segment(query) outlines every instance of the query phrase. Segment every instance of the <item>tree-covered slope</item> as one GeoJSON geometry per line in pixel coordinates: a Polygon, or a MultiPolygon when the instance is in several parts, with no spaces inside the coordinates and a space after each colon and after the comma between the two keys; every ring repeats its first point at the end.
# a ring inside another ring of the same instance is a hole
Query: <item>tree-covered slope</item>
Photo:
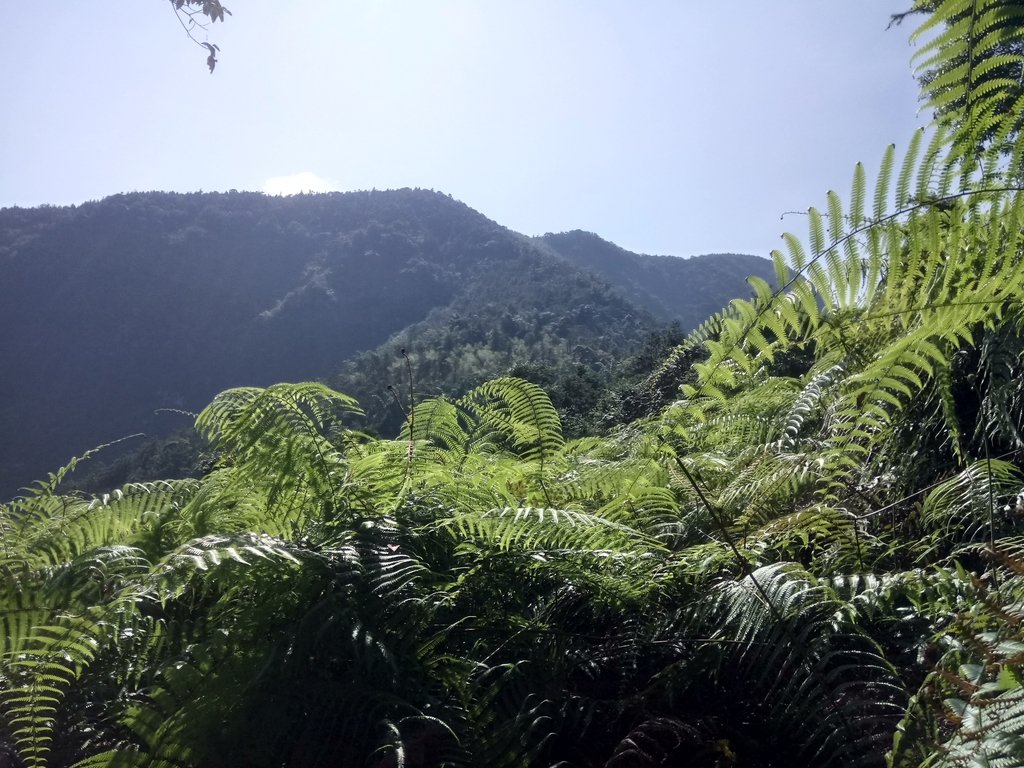
{"type": "Polygon", "coordinates": [[[770,282],[774,280],[772,265],[768,260],[756,256],[724,253],[702,255],[684,259],[673,256],[656,256],[637,254],[626,250],[592,233],[577,230],[554,234],[550,233],[535,239],[575,265],[605,278],[623,295],[664,322],[678,321],[686,329],[693,329],[722,307],[721,296],[726,295],[749,276],[754,275],[770,282]]]}
{"type": "Polygon", "coordinates": [[[181,768],[365,766],[375,768],[658,768],[1013,768],[1024,765],[1024,179],[1024,139],[1016,130],[1019,112],[998,107],[1019,85],[975,77],[1007,59],[1024,68],[1024,24],[1008,3],[943,3],[921,30],[932,67],[968,58],[926,96],[955,107],[900,155],[889,148],[872,183],[858,163],[848,201],[828,192],[825,209],[809,208],[807,243],[792,235],[774,261],[786,284],[775,290],[763,283],[675,346],[647,393],[660,396],[667,374],[681,374],[675,396],[606,435],[567,439],[553,401],[523,377],[501,377],[454,397],[418,398],[397,438],[378,439],[353,428],[361,408],[353,398],[316,383],[237,388],[220,393],[194,421],[217,456],[203,478],[127,484],[92,497],[61,486],[74,462],[0,510],[0,763],[21,768],[181,768]]]}
{"type": "MultiPolygon", "coordinates": [[[[614,276],[586,270],[444,195],[421,189],[272,198],[257,193],[195,194],[144,193],[120,195],[79,206],[0,210],[0,356],[5,368],[0,389],[0,498],[89,446],[136,432],[161,433],[188,422],[164,409],[196,410],[226,386],[328,377],[359,352],[368,354],[342,375],[361,379],[351,387],[367,405],[373,429],[396,429],[402,415],[385,386],[405,386],[400,349],[408,346],[422,392],[462,391],[519,363],[606,365],[632,350],[655,323],[629,293],[613,289],[614,276]]],[[[739,273],[732,284],[714,284],[714,308],[746,290],[739,273]]]]}

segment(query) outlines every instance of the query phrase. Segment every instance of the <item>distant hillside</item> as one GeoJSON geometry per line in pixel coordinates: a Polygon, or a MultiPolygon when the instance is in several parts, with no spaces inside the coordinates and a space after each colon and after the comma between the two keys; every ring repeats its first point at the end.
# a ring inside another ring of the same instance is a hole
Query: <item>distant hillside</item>
{"type": "Polygon", "coordinates": [[[771,262],[761,257],[737,254],[708,254],[684,259],[673,256],[654,256],[632,253],[592,233],[576,230],[557,234],[550,233],[535,239],[565,259],[608,280],[622,295],[664,322],[679,321],[684,328],[691,330],[723,307],[722,296],[732,298],[739,295],[737,287],[751,274],[774,283],[774,272],[771,262]]]}
{"type": "Polygon", "coordinates": [[[364,401],[370,414],[366,427],[387,431],[401,420],[401,407],[386,385],[406,393],[403,347],[413,359],[417,395],[457,389],[525,363],[600,368],[630,352],[661,318],[705,316],[747,289],[739,270],[727,277],[707,258],[707,281],[694,273],[673,303],[633,273],[637,257],[595,237],[573,233],[534,240],[508,230],[448,196],[420,189],[271,198],[257,193],[144,193],[119,195],[79,206],[0,210],[0,483],[1,498],[93,445],[139,431],[159,434],[188,423],[186,417],[157,409],[197,410],[224,387],[327,377],[364,401]],[[573,240],[607,245],[604,261],[568,244],[573,240]],[[702,307],[689,314],[659,307],[687,307],[689,302],[702,307]]]}

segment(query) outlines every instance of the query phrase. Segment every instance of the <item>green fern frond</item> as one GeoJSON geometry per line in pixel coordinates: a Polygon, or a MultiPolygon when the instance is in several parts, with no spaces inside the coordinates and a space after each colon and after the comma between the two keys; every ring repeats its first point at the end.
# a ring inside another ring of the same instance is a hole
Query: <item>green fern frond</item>
{"type": "Polygon", "coordinates": [[[804,386],[783,417],[781,432],[781,445],[784,450],[793,450],[807,423],[815,418],[829,390],[836,386],[846,371],[842,364],[829,366],[819,373],[813,374],[804,386]]]}
{"type": "Polygon", "coordinates": [[[725,582],[715,589],[695,616],[697,632],[712,631],[710,636],[738,644],[725,654],[720,646],[709,646],[705,652],[720,656],[719,678],[726,684],[756,689],[779,723],[800,746],[802,762],[818,765],[876,765],[888,746],[889,733],[901,715],[905,694],[898,677],[877,646],[843,615],[838,599],[794,564],[781,564],[758,569],[741,582],[725,582]]]}
{"type": "Polygon", "coordinates": [[[255,462],[257,466],[270,461],[270,454],[280,458],[282,452],[297,450],[297,442],[302,441],[301,452],[292,457],[316,464],[327,474],[335,469],[333,459],[337,451],[331,439],[338,438],[343,430],[340,419],[347,414],[362,414],[354,399],[316,383],[278,384],[265,389],[255,388],[241,388],[224,391],[197,417],[196,428],[231,462],[255,462]]]}
{"type": "Polygon", "coordinates": [[[889,144],[883,154],[879,169],[874,192],[872,216],[875,221],[880,221],[889,207],[889,197],[891,188],[892,174],[895,163],[895,144],[889,144]]]}
{"type": "Polygon", "coordinates": [[[914,39],[924,41],[915,57],[928,107],[935,110],[940,120],[957,128],[957,142],[965,157],[994,136],[1003,144],[1020,126],[1019,114],[1010,108],[1021,94],[1020,75],[1024,61],[1020,45],[1022,38],[1021,10],[1015,3],[1004,0],[947,0],[941,3],[914,34],[914,39]]]}
{"type": "Polygon", "coordinates": [[[655,540],[628,526],[594,515],[566,509],[520,508],[516,509],[506,508],[488,511],[474,515],[462,515],[452,518],[438,520],[435,525],[464,537],[475,539],[504,551],[515,549],[521,550],[585,552],[599,558],[613,558],[627,554],[635,556],[659,546],[655,540]]]}
{"type": "Polygon", "coordinates": [[[912,202],[910,188],[917,170],[921,146],[926,132],[924,128],[915,131],[912,135],[897,177],[895,192],[895,205],[897,209],[903,208],[912,202]]]}
{"type": "Polygon", "coordinates": [[[547,394],[539,387],[522,379],[512,378],[503,378],[490,381],[468,393],[458,401],[476,417],[479,427],[495,431],[508,441],[511,447],[527,461],[536,461],[541,465],[555,456],[564,444],[559,417],[547,394]]]}
{"type": "Polygon", "coordinates": [[[993,522],[1003,529],[1014,526],[1014,522],[1003,511],[1014,503],[1024,484],[1024,476],[1014,464],[999,460],[977,461],[931,491],[925,498],[921,512],[921,520],[926,529],[940,536],[945,543],[966,543],[1001,536],[1001,531],[990,531],[989,527],[993,522]]]}
{"type": "Polygon", "coordinates": [[[90,664],[118,625],[115,620],[122,614],[126,606],[115,605],[105,610],[91,610],[80,616],[64,615],[57,624],[33,627],[31,636],[8,663],[8,677],[13,685],[0,693],[0,701],[17,751],[24,763],[31,768],[46,766],[53,739],[58,712],[70,686],[90,664]]]}

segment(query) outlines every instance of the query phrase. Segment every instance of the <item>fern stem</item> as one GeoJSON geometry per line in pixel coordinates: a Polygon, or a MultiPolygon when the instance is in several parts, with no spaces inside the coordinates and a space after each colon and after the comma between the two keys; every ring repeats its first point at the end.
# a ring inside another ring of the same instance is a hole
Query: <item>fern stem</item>
{"type": "MultiPolygon", "coordinates": [[[[987,483],[988,509],[989,546],[994,560],[996,553],[995,526],[995,503],[992,478],[992,471],[989,440],[987,430],[982,427],[981,434],[985,455],[987,483]]],[[[998,600],[1000,588],[997,570],[994,563],[991,573],[994,591],[998,600]]]]}
{"type": "MultiPolygon", "coordinates": [[[[759,594],[770,614],[778,624],[781,632],[788,637],[795,647],[799,647],[803,641],[794,633],[790,624],[781,613],[754,574],[750,565],[742,555],[728,532],[721,510],[708,499],[689,470],[673,450],[672,457],[676,464],[693,488],[699,499],[708,511],[722,536],[733,553],[745,575],[759,594]]],[[[842,706],[837,706],[833,710],[844,730],[851,735],[857,732],[842,706]]],[[[831,687],[831,683],[816,666],[807,671],[815,677],[826,688],[831,687]]]]}
{"type": "Polygon", "coordinates": [[[726,526],[720,509],[708,499],[691,473],[679,457],[673,450],[672,456],[677,466],[687,479],[703,505],[708,511],[716,527],[733,554],[745,577],[749,579],[765,603],[773,617],[784,627],[784,621],[782,616],[777,610],[766,591],[753,574],[753,570],[736,545],[726,526]]]}
{"type": "Polygon", "coordinates": [[[407,375],[409,391],[409,441],[407,449],[406,464],[407,481],[411,473],[413,456],[415,448],[415,399],[413,370],[410,358],[405,349],[401,348],[401,355],[404,359],[406,364],[407,375]]]}

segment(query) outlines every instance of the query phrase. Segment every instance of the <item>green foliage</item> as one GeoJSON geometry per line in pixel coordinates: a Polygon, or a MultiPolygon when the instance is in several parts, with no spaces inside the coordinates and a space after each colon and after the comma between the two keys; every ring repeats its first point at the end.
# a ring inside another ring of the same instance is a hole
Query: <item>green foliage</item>
{"type": "MultiPolygon", "coordinates": [[[[72,464],[0,509],[0,745],[23,765],[554,766],[1012,766],[1024,763],[1024,535],[1024,475],[1021,468],[1021,201],[1014,150],[966,154],[953,127],[915,138],[898,170],[894,149],[886,151],[873,195],[859,166],[848,205],[830,193],[824,211],[809,210],[809,248],[792,235],[775,261],[780,289],[754,279],[754,298],[739,300],[688,337],[644,386],[682,379],[682,389],[668,406],[595,437],[566,440],[556,407],[541,386],[513,376],[484,381],[460,397],[417,398],[412,380],[405,424],[396,440],[375,439],[353,429],[361,413],[353,399],[315,383],[224,391],[196,420],[219,459],[203,479],[134,484],[98,498],[59,489],[72,464]]],[[[969,21],[994,4],[939,4],[929,25],[959,30],[930,48],[938,69],[988,54],[969,21]]],[[[968,75],[961,96],[967,110],[1007,84],[968,75]]],[[[1011,114],[995,134],[1016,142],[1011,114]]]]}
{"type": "Polygon", "coordinates": [[[1024,95],[1020,75],[1024,60],[1024,50],[1021,20],[1024,14],[1019,4],[1010,0],[918,0],[914,8],[933,12],[913,35],[923,43],[915,55],[918,75],[922,83],[924,102],[942,121],[957,127],[959,146],[969,152],[985,142],[995,142],[1006,147],[1015,141],[1020,129],[1021,99],[1024,95]]]}
{"type": "MultiPolygon", "coordinates": [[[[0,360],[18,367],[17,374],[0,378],[0,499],[11,499],[20,487],[95,443],[142,431],[153,439],[180,432],[217,392],[230,387],[320,378],[358,400],[366,415],[356,424],[386,438],[397,434],[411,402],[403,347],[414,363],[414,402],[441,395],[455,396],[521,367],[538,366],[566,384],[554,394],[568,435],[581,436],[633,413],[611,395],[603,403],[597,393],[620,379],[619,367],[642,348],[658,322],[610,279],[641,257],[621,251],[610,274],[569,261],[535,241],[516,235],[446,195],[418,189],[275,197],[254,193],[132,193],[71,207],[10,208],[0,211],[0,327],[0,360]]],[[[770,271],[767,260],[751,257],[737,264],[661,257],[658,282],[685,285],[674,305],[697,313],[743,292],[748,261],[770,271]]],[[[108,466],[76,481],[87,490],[103,490],[132,481],[201,474],[206,464],[187,455],[190,440],[176,435],[172,447],[140,442],[134,461],[112,449],[102,455],[108,466]]]]}

